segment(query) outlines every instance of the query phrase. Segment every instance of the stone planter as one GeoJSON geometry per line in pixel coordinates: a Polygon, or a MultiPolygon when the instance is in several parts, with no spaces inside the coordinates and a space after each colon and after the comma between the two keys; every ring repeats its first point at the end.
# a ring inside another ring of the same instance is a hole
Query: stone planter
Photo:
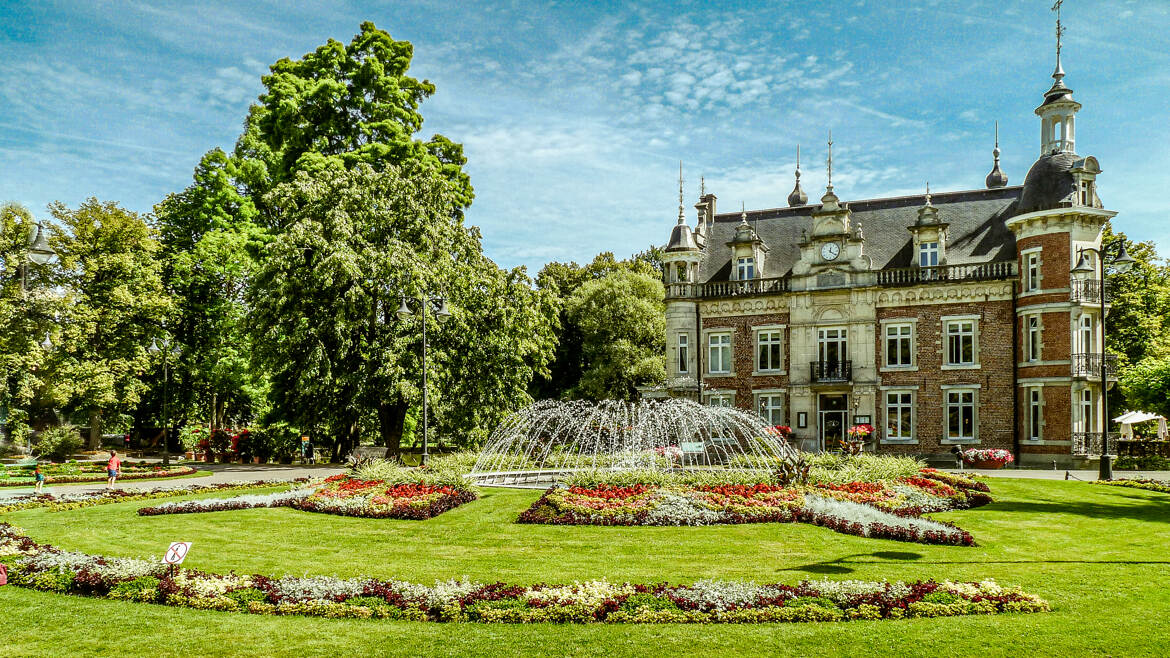
{"type": "Polygon", "coordinates": [[[968,467],[978,469],[1000,469],[1005,465],[1004,462],[989,460],[983,461],[965,461],[965,463],[968,467]]]}
{"type": "Polygon", "coordinates": [[[186,451],[184,454],[185,459],[189,460],[194,460],[195,458],[195,453],[192,451],[186,451]]]}

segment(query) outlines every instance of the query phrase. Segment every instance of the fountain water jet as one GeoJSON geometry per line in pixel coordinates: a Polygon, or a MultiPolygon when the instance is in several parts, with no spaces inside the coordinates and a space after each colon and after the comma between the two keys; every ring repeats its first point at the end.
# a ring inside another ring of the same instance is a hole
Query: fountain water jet
{"type": "Polygon", "coordinates": [[[795,464],[800,454],[756,415],[732,408],[701,405],[689,400],[673,399],[664,401],[538,402],[506,418],[489,438],[469,476],[477,484],[485,486],[546,487],[575,472],[586,470],[622,471],[640,469],[664,471],[703,469],[730,469],[770,472],[782,464],[795,464]]]}

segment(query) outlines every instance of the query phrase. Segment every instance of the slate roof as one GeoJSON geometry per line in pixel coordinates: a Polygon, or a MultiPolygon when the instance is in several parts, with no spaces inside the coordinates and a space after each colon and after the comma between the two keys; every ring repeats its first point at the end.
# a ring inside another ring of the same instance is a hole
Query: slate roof
{"type": "Polygon", "coordinates": [[[1082,158],[1074,153],[1061,152],[1043,156],[1036,161],[1030,169],[1025,180],[1018,210],[1019,214],[1041,210],[1047,210],[1069,205],[1076,199],[1077,191],[1076,182],[1071,172],[1073,166],[1082,158]]]}
{"type": "MultiPolygon", "coordinates": [[[[1016,207],[1024,186],[1011,186],[993,189],[932,193],[932,203],[938,210],[939,221],[949,223],[946,257],[949,265],[1015,260],[1015,238],[1004,222],[1017,213],[1016,207]]],[[[918,209],[925,204],[925,195],[847,202],[852,214],[852,226],[862,225],[865,241],[865,254],[871,258],[875,270],[908,267],[913,264],[912,235],[907,228],[915,224],[918,209]]],[[[811,214],[820,204],[748,211],[748,221],[770,249],[759,277],[767,278],[786,276],[799,259],[799,245],[802,229],[811,233],[811,214]]],[[[731,249],[725,244],[732,240],[741,218],[741,211],[716,215],[699,275],[700,282],[729,280],[731,271],[731,249]]]]}

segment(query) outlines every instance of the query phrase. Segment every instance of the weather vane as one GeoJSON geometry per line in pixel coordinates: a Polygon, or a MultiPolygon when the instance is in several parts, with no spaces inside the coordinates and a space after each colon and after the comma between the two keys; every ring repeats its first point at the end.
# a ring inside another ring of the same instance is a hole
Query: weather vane
{"type": "Polygon", "coordinates": [[[827,165],[828,181],[828,187],[832,189],[832,148],[833,144],[831,130],[830,128],[829,132],[827,165]]]}
{"type": "Polygon", "coordinates": [[[1062,36],[1065,30],[1062,25],[1061,16],[1061,8],[1064,0],[1056,0],[1051,10],[1057,13],[1056,29],[1057,45],[1057,53],[1058,61],[1061,51],[1061,44],[1062,36]]]}

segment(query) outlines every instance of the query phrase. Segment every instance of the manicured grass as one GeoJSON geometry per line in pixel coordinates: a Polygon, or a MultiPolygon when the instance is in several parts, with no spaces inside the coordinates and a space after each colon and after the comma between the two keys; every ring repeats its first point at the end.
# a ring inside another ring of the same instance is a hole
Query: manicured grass
{"type": "Polygon", "coordinates": [[[511,523],[540,492],[485,489],[481,499],[427,521],[368,520],[272,509],[142,518],[135,515],[139,502],[54,513],[34,509],[3,516],[38,540],[95,554],[159,555],[171,539],[195,542],[186,566],[207,570],[289,574],[375,575],[424,582],[455,577],[528,583],[594,579],[687,582],[706,577],[795,582],[805,577],[978,580],[990,577],[1048,599],[1055,610],[1048,614],[924,620],[752,626],[494,626],[396,623],[373,621],[254,617],[69,597],[0,587],[0,605],[17,632],[5,637],[15,655],[60,653],[219,654],[309,655],[422,653],[637,655],[723,652],[820,655],[863,654],[971,655],[1069,654],[1162,655],[1170,639],[1164,620],[1170,609],[1170,552],[1170,495],[1074,482],[990,479],[996,503],[980,509],[935,515],[971,531],[978,547],[929,546],[853,537],[802,524],[771,524],[693,528],[538,526],[511,523]],[[160,637],[175,637],[175,645],[160,644],[160,637]]]}

